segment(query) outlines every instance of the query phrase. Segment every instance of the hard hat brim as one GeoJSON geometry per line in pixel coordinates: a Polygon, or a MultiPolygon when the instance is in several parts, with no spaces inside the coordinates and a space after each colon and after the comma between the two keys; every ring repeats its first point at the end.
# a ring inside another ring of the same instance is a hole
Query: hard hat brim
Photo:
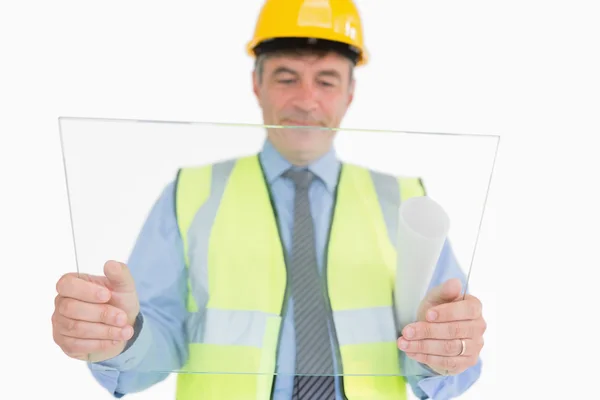
{"type": "Polygon", "coordinates": [[[247,49],[250,56],[257,57],[261,55],[280,51],[297,50],[304,50],[329,51],[335,52],[351,60],[356,65],[364,61],[364,57],[360,49],[346,43],[324,39],[301,37],[278,37],[264,40],[258,43],[248,42],[247,49]]]}

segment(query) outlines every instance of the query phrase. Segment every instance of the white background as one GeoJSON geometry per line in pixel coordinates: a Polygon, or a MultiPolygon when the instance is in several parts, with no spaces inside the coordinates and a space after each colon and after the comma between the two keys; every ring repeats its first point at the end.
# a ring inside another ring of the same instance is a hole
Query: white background
{"type": "MultiPolygon", "coordinates": [[[[462,399],[594,398],[598,330],[593,328],[597,312],[599,215],[597,138],[600,133],[599,14],[594,1],[550,1],[508,0],[500,2],[454,1],[407,2],[358,0],[362,12],[373,63],[359,73],[357,97],[344,124],[349,127],[501,135],[500,149],[474,265],[471,289],[482,299],[488,325],[482,378],[462,399]]],[[[75,266],[58,131],[58,116],[73,116],[260,123],[260,115],[250,87],[251,60],[244,55],[244,46],[251,34],[260,2],[245,0],[233,2],[127,2],[105,1],[93,6],[74,1],[4,2],[0,6],[0,167],[2,183],[0,226],[2,330],[1,398],[109,399],[108,395],[94,382],[85,365],[67,358],[53,342],[50,322],[56,280],[75,266]]],[[[171,379],[133,398],[173,398],[174,383],[171,379]]],[[[106,153],[106,163],[124,162],[113,154],[106,153]]]]}

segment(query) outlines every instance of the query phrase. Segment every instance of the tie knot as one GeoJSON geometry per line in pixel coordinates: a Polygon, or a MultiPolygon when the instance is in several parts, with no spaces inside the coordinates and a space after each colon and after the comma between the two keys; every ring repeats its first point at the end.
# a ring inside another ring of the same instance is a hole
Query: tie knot
{"type": "Polygon", "coordinates": [[[307,189],[314,178],[314,174],[308,170],[296,170],[288,169],[283,175],[283,176],[292,180],[295,184],[298,189],[307,189]]]}

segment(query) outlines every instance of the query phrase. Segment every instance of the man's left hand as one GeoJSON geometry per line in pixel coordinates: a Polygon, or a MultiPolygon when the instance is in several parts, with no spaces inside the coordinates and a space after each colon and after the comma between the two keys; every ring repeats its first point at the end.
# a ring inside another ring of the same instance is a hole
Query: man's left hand
{"type": "Polygon", "coordinates": [[[417,322],[407,325],[402,331],[402,335],[398,340],[398,346],[409,357],[427,366],[436,372],[443,375],[456,375],[475,365],[478,360],[479,354],[483,346],[483,335],[486,329],[486,323],[482,316],[482,304],[476,297],[467,294],[463,300],[460,281],[456,279],[451,279],[430,291],[420,305],[417,317],[417,322]]]}

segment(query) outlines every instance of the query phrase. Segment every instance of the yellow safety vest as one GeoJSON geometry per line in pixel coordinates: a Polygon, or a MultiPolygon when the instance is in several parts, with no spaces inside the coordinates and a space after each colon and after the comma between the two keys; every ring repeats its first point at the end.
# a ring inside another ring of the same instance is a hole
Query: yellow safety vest
{"type": "MultiPolygon", "coordinates": [[[[176,214],[182,238],[189,277],[187,336],[190,356],[178,376],[177,400],[269,400],[272,394],[280,329],[286,296],[286,271],[283,246],[279,235],[276,214],[258,156],[253,155],[205,166],[185,168],[178,172],[176,191],[176,214]]],[[[343,392],[348,400],[406,400],[406,380],[402,377],[393,307],[393,292],[396,269],[395,237],[400,200],[425,194],[419,178],[396,178],[353,165],[343,164],[340,173],[326,259],[326,281],[341,363],[343,392]]]]}

